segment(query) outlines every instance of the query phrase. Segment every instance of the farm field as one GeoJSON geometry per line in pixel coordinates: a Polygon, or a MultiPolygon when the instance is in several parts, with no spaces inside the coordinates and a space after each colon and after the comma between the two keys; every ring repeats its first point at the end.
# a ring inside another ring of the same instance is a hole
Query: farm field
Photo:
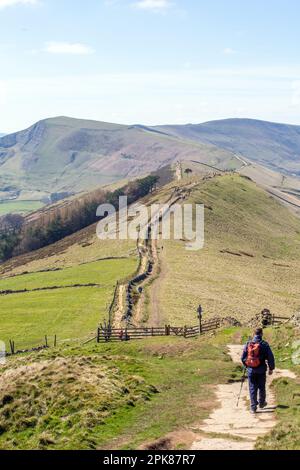
{"type": "Polygon", "coordinates": [[[7,343],[10,338],[14,340],[18,349],[28,347],[36,346],[44,343],[44,336],[52,337],[56,334],[59,340],[82,338],[90,333],[94,333],[99,322],[107,319],[108,310],[117,280],[127,276],[134,272],[137,266],[137,258],[105,260],[65,269],[58,271],[26,274],[0,280],[0,291],[29,289],[28,290],[58,287],[58,289],[48,290],[32,291],[1,296],[0,327],[0,338],[7,343]],[[75,284],[82,284],[82,287],[71,287],[75,284]],[[86,284],[98,284],[95,286],[85,287],[86,284]]]}
{"type": "Polygon", "coordinates": [[[34,211],[40,209],[44,205],[42,202],[38,201],[28,201],[24,200],[24,201],[13,200],[11,201],[6,201],[0,202],[0,216],[2,216],[9,213],[13,213],[26,214],[34,211]]]}
{"type": "Polygon", "coordinates": [[[125,258],[136,255],[136,242],[129,240],[99,240],[96,235],[96,226],[95,224],[42,249],[14,258],[0,265],[0,275],[10,275],[21,274],[25,272],[34,272],[49,269],[64,268],[74,266],[107,258],[125,258]]]}

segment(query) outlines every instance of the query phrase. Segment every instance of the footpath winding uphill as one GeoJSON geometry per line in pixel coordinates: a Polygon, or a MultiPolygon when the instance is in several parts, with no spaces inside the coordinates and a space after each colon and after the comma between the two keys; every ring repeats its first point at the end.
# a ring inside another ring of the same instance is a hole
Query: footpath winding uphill
{"type": "MultiPolygon", "coordinates": [[[[213,411],[208,419],[204,421],[197,431],[201,433],[201,438],[197,439],[192,446],[192,450],[254,450],[256,439],[268,433],[276,424],[276,420],[274,412],[276,408],[276,404],[273,392],[270,387],[272,380],[282,377],[296,378],[295,374],[288,370],[283,370],[277,369],[268,381],[267,391],[268,399],[268,407],[263,410],[258,411],[256,415],[250,414],[249,410],[247,382],[245,382],[238,408],[237,401],[240,391],[241,383],[237,382],[224,385],[217,386],[217,398],[219,403],[219,407],[213,411]]],[[[234,362],[240,363],[240,358],[242,351],[242,346],[238,345],[228,345],[229,354],[234,362]]]]}
{"type": "MultiPolygon", "coordinates": [[[[163,323],[160,315],[157,295],[157,286],[160,285],[164,274],[164,269],[162,263],[163,242],[158,243],[158,237],[153,235],[153,233],[159,232],[161,220],[167,215],[175,204],[182,204],[190,194],[190,190],[196,184],[193,182],[180,187],[175,187],[171,194],[164,195],[163,199],[154,213],[152,210],[148,220],[146,220],[139,230],[143,232],[149,231],[147,239],[141,238],[137,239],[137,249],[139,256],[139,268],[133,280],[121,282],[117,286],[114,301],[112,307],[113,327],[118,328],[132,326],[144,325],[144,307],[145,301],[144,290],[152,281],[153,285],[150,290],[151,304],[151,315],[149,321],[151,326],[161,326],[163,323]]],[[[130,209],[134,209],[138,205],[134,204],[130,209]]]]}

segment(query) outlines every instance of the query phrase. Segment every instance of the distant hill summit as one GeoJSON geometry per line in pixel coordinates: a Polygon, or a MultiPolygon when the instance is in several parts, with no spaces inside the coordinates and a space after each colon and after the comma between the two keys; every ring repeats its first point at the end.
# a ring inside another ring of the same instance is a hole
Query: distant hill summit
{"type": "Polygon", "coordinates": [[[223,170],[240,170],[247,167],[247,163],[259,165],[274,171],[280,176],[285,175],[300,177],[300,126],[281,124],[248,119],[231,119],[207,122],[202,124],[172,125],[161,126],[125,125],[70,118],[61,116],[40,121],[29,128],[0,138],[0,201],[25,201],[29,208],[34,200],[43,204],[98,187],[148,174],[180,161],[190,161],[197,162],[223,170]]]}
{"type": "Polygon", "coordinates": [[[191,141],[212,144],[242,156],[253,162],[258,162],[276,171],[279,171],[287,174],[300,176],[300,126],[291,125],[248,119],[227,119],[197,124],[158,126],[155,129],[181,139],[187,139],[191,141]]]}
{"type": "Polygon", "coordinates": [[[34,198],[44,199],[51,193],[74,193],[108,184],[125,178],[129,179],[137,176],[146,174],[179,160],[195,160],[214,165],[224,169],[237,169],[242,163],[228,150],[220,149],[212,144],[184,141],[147,128],[76,119],[64,117],[58,117],[40,121],[26,130],[5,136],[0,139],[0,195],[1,199],[22,197],[22,193],[26,193],[26,199],[30,198],[30,192],[34,192],[34,198]]]}

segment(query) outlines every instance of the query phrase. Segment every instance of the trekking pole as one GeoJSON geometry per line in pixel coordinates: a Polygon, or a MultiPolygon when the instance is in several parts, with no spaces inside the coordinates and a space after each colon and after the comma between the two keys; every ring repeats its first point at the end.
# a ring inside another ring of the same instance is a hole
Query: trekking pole
{"type": "Polygon", "coordinates": [[[240,391],[237,402],[237,408],[239,405],[239,403],[243,387],[245,381],[247,368],[245,367],[244,366],[244,370],[242,378],[241,386],[240,391]]]}

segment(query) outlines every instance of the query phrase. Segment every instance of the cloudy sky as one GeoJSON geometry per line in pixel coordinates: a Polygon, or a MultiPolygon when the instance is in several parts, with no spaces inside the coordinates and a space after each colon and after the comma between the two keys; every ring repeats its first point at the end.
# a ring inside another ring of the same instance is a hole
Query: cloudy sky
{"type": "Polygon", "coordinates": [[[235,0],[15,0],[0,0],[0,132],[10,132],[27,127],[39,119],[60,115],[123,123],[143,123],[148,124],[200,122],[229,117],[247,117],[300,124],[300,59],[299,55],[300,33],[299,23],[300,11],[300,0],[254,0],[247,2],[235,0]]]}

